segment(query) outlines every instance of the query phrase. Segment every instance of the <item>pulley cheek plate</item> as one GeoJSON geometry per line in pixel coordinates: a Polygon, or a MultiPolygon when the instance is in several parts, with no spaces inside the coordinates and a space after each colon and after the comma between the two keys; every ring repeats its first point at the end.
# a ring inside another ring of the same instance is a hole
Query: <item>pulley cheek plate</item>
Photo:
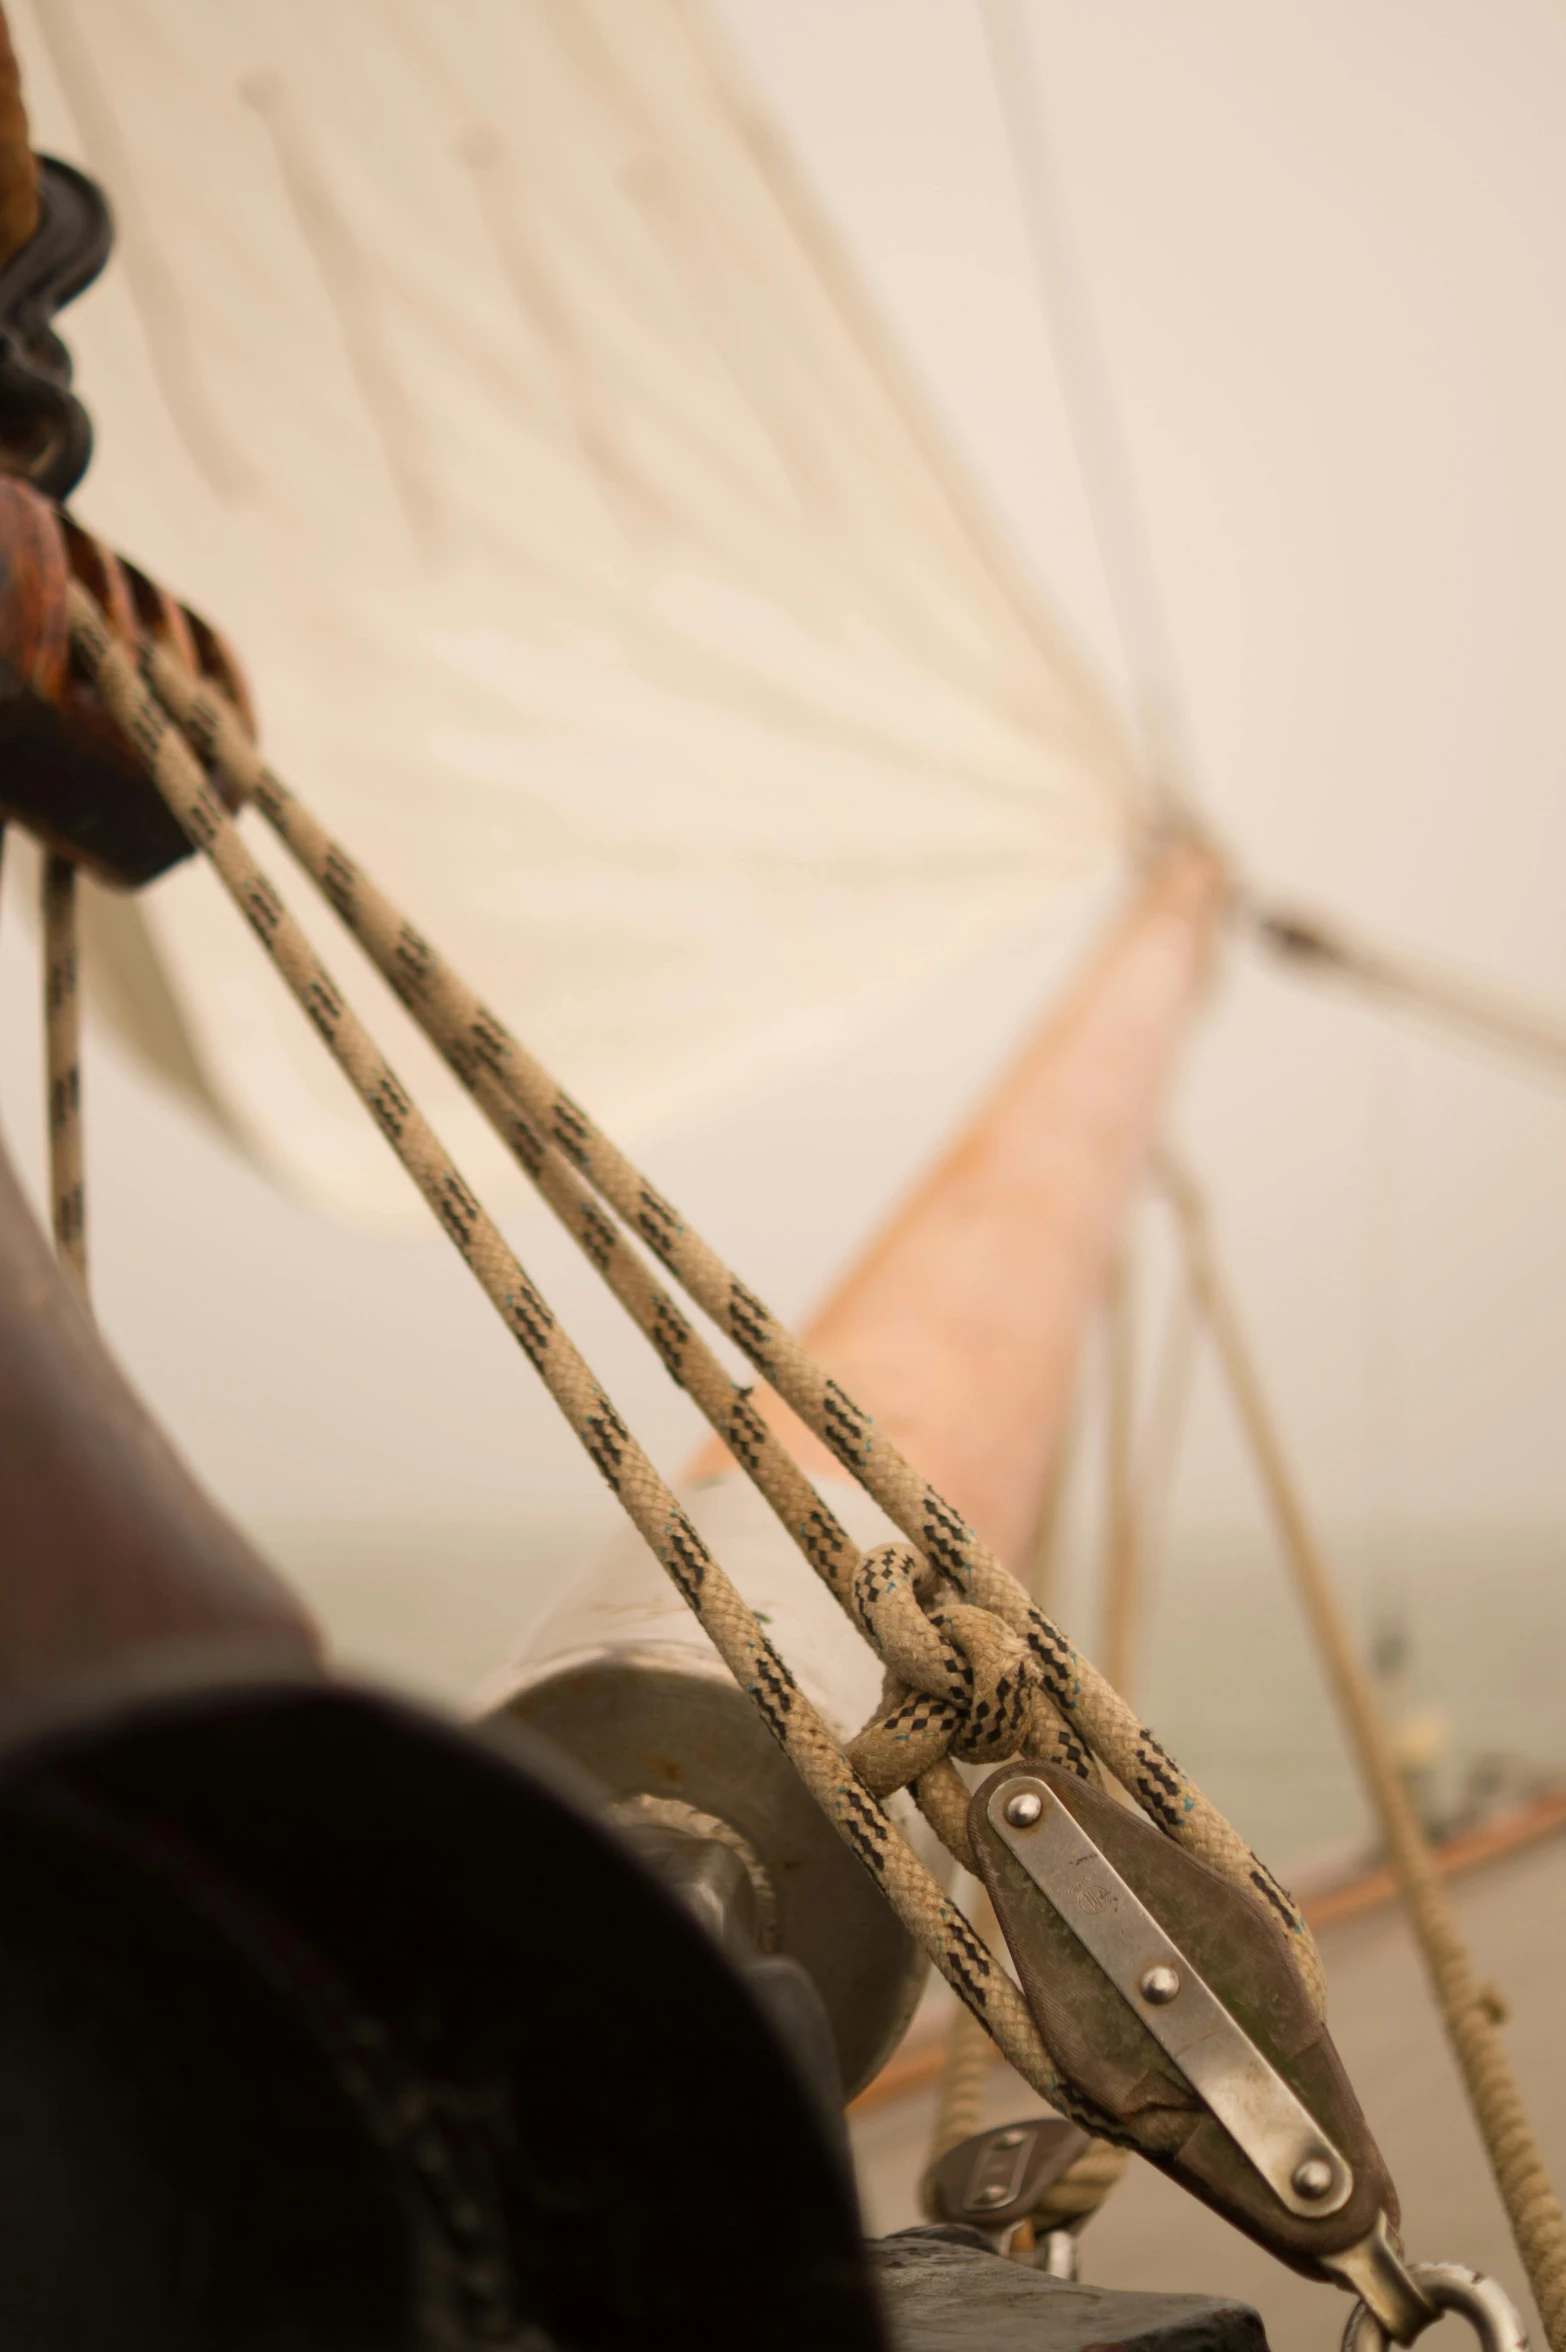
{"type": "Polygon", "coordinates": [[[1374,2234],[1381,2216],[1397,2220],[1395,2192],[1331,2041],[1281,1943],[1257,1904],[1124,1806],[1056,1767],[1014,1763],[988,1778],[975,1794],[968,1819],[974,1850],[1025,1994],[1054,2060],[1113,2137],[1130,2140],[1142,2154],[1284,2261],[1309,2275],[1327,2276],[1320,2263],[1374,2234]],[[1069,1918],[1100,1908],[1117,1877],[1223,2009],[1349,2168],[1349,2190],[1328,2214],[1293,2211],[1210,2108],[1134,2006],[1090,1952],[1069,1918]],[[1019,1780],[1065,1810],[1109,1867],[1102,1873],[1077,1868],[1043,1891],[996,1825],[1002,1793],[1019,1780]]]}
{"type": "Polygon", "coordinates": [[[70,657],[66,591],[73,577],[96,597],[114,634],[134,653],[143,631],[160,641],[196,676],[206,679],[245,710],[244,685],[217,632],[112,553],[44,497],[17,480],[0,477],[0,818],[13,820],[114,887],[137,889],[191,854],[190,842],[88,684],[75,672],[70,657]]]}

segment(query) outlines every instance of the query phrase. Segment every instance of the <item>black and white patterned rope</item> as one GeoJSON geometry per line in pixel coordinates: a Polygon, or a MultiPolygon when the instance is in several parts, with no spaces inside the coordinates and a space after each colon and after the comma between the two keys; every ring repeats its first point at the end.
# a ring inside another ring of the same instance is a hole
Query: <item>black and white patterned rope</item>
{"type": "MultiPolygon", "coordinates": [[[[194,680],[162,649],[149,644],[144,655],[149,680],[203,755],[260,808],[493,1119],[497,1095],[508,1108],[541,1171],[555,1153],[654,1254],[881,1507],[962,1602],[990,1613],[1024,1641],[1038,1677],[1031,1738],[1080,1772],[1091,1755],[1115,1775],[1162,1830],[1242,1888],[1274,1925],[1318,2008],[1325,2002],[1319,1957],[1299,1909],[1235,1831],[1093,1666],[1049,1620],[955,1510],[907,1463],[865,1413],[598,1128],[268,768],[223,696],[194,680]]],[[[847,1602],[859,1557],[834,1519],[825,1532],[815,1517],[826,1505],[794,1468],[814,1503],[806,1505],[769,1452],[765,1479],[747,1458],[765,1425],[751,1407],[739,1458],[839,1599],[847,1602]]],[[[916,1777],[920,1801],[959,1854],[966,1844],[945,1753],[916,1777]]],[[[919,1753],[927,1754],[939,1732],[923,1702],[942,1695],[918,1690],[890,1738],[918,1724],[919,1753]]],[[[624,1239],[602,1242],[608,1272],[624,1239]]],[[[670,1301],[663,1310],[689,1331],[670,1301]]]]}
{"type": "Polygon", "coordinates": [[[209,785],[202,765],[87,591],[73,583],[68,608],[75,655],[190,839],[209,862],[471,1272],[535,1367],[564,1416],[834,1827],[959,1997],[979,2016],[1011,2064],[1045,2099],[1079,2114],[1085,2105],[1057,2072],[1020,1992],[869,1790],[636,1440],[355,1014],[209,785]]]}

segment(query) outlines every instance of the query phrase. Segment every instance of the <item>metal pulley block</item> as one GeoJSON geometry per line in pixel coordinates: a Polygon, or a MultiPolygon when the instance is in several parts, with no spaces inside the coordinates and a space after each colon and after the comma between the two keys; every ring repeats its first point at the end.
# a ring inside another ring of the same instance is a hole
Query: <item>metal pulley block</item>
{"type": "Polygon", "coordinates": [[[1019,2122],[998,2126],[961,2141],[933,2164],[925,2182],[926,2209],[940,2222],[977,2228],[990,2235],[1004,2235],[1032,2218],[1047,2192],[1090,2144],[1089,2135],[1073,2124],[1048,2116],[1034,2116],[1019,2122]]]}
{"type": "Polygon", "coordinates": [[[1132,2142],[1142,2154],[1293,2268],[1353,2288],[1391,2338],[1407,2343],[1431,2315],[1395,2249],[1396,2194],[1329,2036],[1275,1933],[1247,1896],[1129,1810],[1058,1767],[1017,1762],[992,1775],[975,1794],[968,1819],[974,1849],[1025,1994],[1054,2060],[1111,2136],[1132,2142]]]}

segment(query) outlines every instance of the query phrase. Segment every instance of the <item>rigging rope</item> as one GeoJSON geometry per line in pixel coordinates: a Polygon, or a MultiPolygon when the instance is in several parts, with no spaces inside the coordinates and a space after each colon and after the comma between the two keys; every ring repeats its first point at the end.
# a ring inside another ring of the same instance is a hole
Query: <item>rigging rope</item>
{"type": "Polygon", "coordinates": [[[954,2147],[981,2131],[993,2045],[969,2010],[959,2008],[953,2016],[948,2030],[939,2083],[936,2113],[926,2161],[927,2173],[954,2147]]]}
{"type": "Polygon", "coordinates": [[[952,1511],[901,1459],[869,1420],[589,1122],[264,766],[231,707],[146,641],[145,676],[84,588],[71,584],[70,623],[75,654],[190,838],[201,849],[587,1451],[840,1835],[885,1891],[898,1916],[1025,2080],[1043,2097],[1101,2133],[1113,2128],[1059,2076],[1021,1994],[876,1800],[912,1778],[925,1811],[960,1858],[966,1851],[967,1789],[947,1755],[1013,1753],[1024,1737],[1089,1772],[1088,1747],[1135,1791],[1160,1828],[1217,1865],[1262,1908],[1319,2007],[1320,1963],[1299,1914],[1230,1827],[952,1511]],[[738,1453],[812,1562],[880,1647],[890,1666],[882,1714],[845,1754],[634,1438],[353,1012],[211,788],[203,760],[252,797],[448,1059],[664,1355],[738,1453]],[[926,1547],[889,1543],[858,1559],[818,1497],[657,1285],[582,1178],[634,1226],[883,1507],[926,1547]]]}
{"type": "MultiPolygon", "coordinates": [[[[641,1291],[639,1321],[836,1596],[875,1637],[893,1642],[914,1694],[855,1742],[854,1761],[882,1794],[919,1774],[918,1801],[960,1859],[965,1852],[967,1791],[945,1754],[972,1731],[984,1748],[994,1733],[984,1710],[1023,1703],[1006,1681],[1004,1632],[1026,1653],[1038,1753],[1092,1751],[1164,1830],[1258,1901],[1321,2006],[1320,1961],[1297,1907],[1107,1682],[1030,1601],[1016,1580],[799,1343],[557,1085],[262,761],[231,706],[209,686],[196,684],[165,650],[148,643],[143,655],[149,682],[204,756],[265,815],[549,1198],[568,1223],[619,1296],[641,1291]],[[861,1560],[813,1489],[781,1449],[772,1452],[759,1416],[701,1346],[600,1207],[564,1180],[582,1177],[649,1247],[910,1540],[861,1560]],[[933,1646],[913,1631],[906,1597],[922,1598],[965,1633],[959,1642],[939,1633],[933,1646]],[[963,1656],[970,1633],[982,1654],[977,1663],[963,1656]]],[[[147,700],[126,656],[109,665],[117,714],[147,700]]],[[[85,653],[94,664],[91,599],[72,589],[85,653]]]]}
{"type": "MultiPolygon", "coordinates": [[[[1148,1532],[1158,1520],[1187,1400],[1197,1326],[1189,1275],[1179,1288],[1157,1371],[1144,1441],[1136,1448],[1133,1474],[1129,1428],[1125,1431],[1110,1499],[1111,1513],[1121,1518],[1121,1535],[1139,1562],[1145,1555],[1148,1532]]],[[[957,2010],[950,2021],[941,2068],[937,2108],[926,2174],[951,2148],[981,2128],[988,2068],[996,2053],[967,2011],[957,2010]]],[[[1053,2184],[1032,2219],[1041,2232],[1090,2217],[1124,2175],[1126,2150],[1106,2141],[1094,2140],[1053,2184]]],[[[1064,1445],[1053,1471],[1049,1508],[1058,1520],[1066,1470],[1064,1445]]],[[[1123,1259],[1116,1278],[1119,1294],[1111,1303],[1111,1319],[1123,1323],[1128,1303],[1124,1291],[1130,1260],[1123,1259]]],[[[1128,1630],[1133,1638],[1145,1610],[1145,1578],[1138,1577],[1135,1603],[1128,1608],[1128,1630]]],[[[1112,1373],[1127,1373],[1129,1368],[1111,1336],[1112,1373]]],[[[987,1933],[994,1917],[986,1896],[975,1922],[987,1933]]],[[[1105,1569],[1112,1579],[1117,1562],[1111,1557],[1105,1569]]],[[[1129,1416],[1129,1394],[1121,1408],[1129,1416]]]]}
{"type": "Polygon", "coordinates": [[[1364,989],[1455,1024],[1502,1047],[1544,1062],[1556,1076],[1566,1075],[1566,1022],[1557,1011],[1520,1001],[1447,968],[1393,954],[1293,910],[1257,906],[1242,899],[1238,904],[1249,914],[1258,937],[1296,968],[1350,981],[1364,989]]]}
{"type": "MultiPolygon", "coordinates": [[[[1162,1526],[1166,1517],[1167,1497],[1177,1463],[1180,1441],[1189,1406],[1192,1376],[1195,1369],[1198,1323],[1189,1275],[1185,1275],[1173,1301],[1146,1418],[1146,1433],[1137,1461],[1133,1510],[1140,1541],[1149,1527],[1162,1526]]],[[[1142,1588],[1145,1614],[1148,1582],[1145,1565],[1142,1588]]]]}
{"type": "Polygon", "coordinates": [[[1028,1559],[1021,1578],[1034,1602],[1049,1614],[1055,1604],[1064,1545],[1067,1496],[1070,1490],[1081,1419],[1081,1401],[1074,1386],[1069,1393],[1047,1481],[1030,1541],[1028,1559]]]}
{"type": "MultiPolygon", "coordinates": [[[[983,2128],[988,2075],[996,2050],[977,2019],[968,2010],[958,2008],[949,2026],[939,2084],[936,2113],[925,2168],[924,2209],[932,2221],[944,2218],[929,2199],[928,2186],[931,2174],[944,2156],[983,2128]]],[[[1045,2190],[1027,2220],[1037,2235],[1083,2222],[1096,2211],[1123,2176],[1129,2159],[1127,2148],[1095,2137],[1045,2190]]],[[[996,1927],[993,1906],[981,1884],[973,1915],[976,1927],[989,1941],[996,1927]]]]}
{"type": "Polygon", "coordinates": [[[1160,1177],[1179,1217],[1193,1290],[1222,1365],[1337,1700],[1370,1790],[1447,2034],[1453,2046],[1552,2352],[1566,2352],[1566,2217],[1553,2189],[1497,2026],[1498,1996],[1477,1977],[1393,1750],[1373,1689],[1361,1664],[1331,1574],[1302,1505],[1252,1357],[1216,1262],[1201,1196],[1189,1176],[1166,1157],[1160,1177]]]}
{"type": "Polygon", "coordinates": [[[1106,1674],[1119,1690],[1130,1692],[1141,1613],[1140,1541],[1132,1457],[1135,1398],[1135,1312],[1131,1253],[1125,1248],[1113,1273],[1106,1306],[1107,1400],[1104,1467],[1106,1480],[1103,1550],[1103,1638],[1106,1674]]]}
{"type": "MultiPolygon", "coordinates": [[[[199,761],[88,593],[74,582],[69,590],[72,643],[89,676],[183,827],[210,863],[446,1233],[545,1383],[574,1432],[846,1844],[880,1885],[905,1926],[963,2000],[975,2010],[1017,2071],[1046,2099],[1074,2110],[1079,2103],[1057,2074],[1022,1996],[871,1793],[637,1442],[352,1010],[212,790],[199,761]]],[[[533,1150],[543,1139],[512,1109],[518,1149],[533,1150]]]]}
{"type": "Polygon", "coordinates": [[[46,853],[42,869],[41,902],[45,1016],[47,1119],[52,1229],[58,1258],[83,1305],[89,1300],[81,1103],[77,869],[70,859],[46,853]]]}

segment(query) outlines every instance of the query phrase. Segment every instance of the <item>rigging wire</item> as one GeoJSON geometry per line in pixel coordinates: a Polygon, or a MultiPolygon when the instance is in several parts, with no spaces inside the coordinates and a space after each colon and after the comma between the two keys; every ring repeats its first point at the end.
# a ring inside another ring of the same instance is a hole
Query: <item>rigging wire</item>
{"type": "MultiPolygon", "coordinates": [[[[1190,732],[1145,520],[1049,128],[1036,52],[1026,21],[1026,0],[978,0],[1040,306],[1054,360],[1146,761],[1149,817],[1161,829],[1201,832],[1191,780],[1190,732]]],[[[1407,1005],[1453,1027],[1566,1074],[1566,1020],[1552,1010],[1518,1001],[1454,971],[1398,955],[1288,908],[1271,906],[1241,889],[1236,902],[1256,938],[1295,968],[1347,982],[1387,1003],[1407,1005]]]]}
{"type": "Polygon", "coordinates": [[[1194,814],[1188,724],[1165,613],[1156,583],[1150,541],[1114,396],[1108,365],[1082,271],[1063,182],[1056,164],[1034,49],[1024,19],[1024,0],[978,0],[995,93],[1004,128],[1040,311],[1049,340],[1130,691],[1144,762],[1148,820],[1161,831],[1201,831],[1194,814]]]}
{"type": "Polygon", "coordinates": [[[1104,1653],[1123,1693],[1135,1693],[1138,1658],[1150,1619],[1160,1542],[1167,1537],[1169,1500],[1186,1420],[1196,1353],[1197,1317],[1191,1282],[1182,1269],[1170,1307],[1145,1410],[1136,1415],[1136,1295],[1132,1280],[1136,1259],[1129,1250],[1123,1259],[1109,1303],[1110,1376],[1107,1521],[1104,1567],[1104,1653]]]}
{"type": "Polygon", "coordinates": [[[1137,1301],[1132,1249],[1126,1245],[1112,1274],[1105,1308],[1107,1389],[1104,1461],[1105,1480],[1103,1550],[1101,1566],[1104,1672],[1122,1693],[1130,1695],[1141,1615],[1140,1542],[1134,1479],[1137,1333],[1137,1301]]]}
{"type": "Polygon", "coordinates": [[[1178,1221],[1192,1288],[1342,1721],[1374,1806],[1445,2030],[1449,2038],[1552,2352],[1566,2352],[1566,2224],[1498,2029],[1505,2004],[1494,1988],[1480,1981],[1442,1886],[1440,1867],[1408,1791],[1373,1684],[1366,1672],[1331,1569],[1305,1507],[1249,1338],[1237,1315],[1213,1240],[1205,1195],[1191,1175],[1166,1151],[1154,1170],[1178,1221]]]}
{"type": "Polygon", "coordinates": [[[1242,902],[1258,936],[1281,960],[1313,976],[1345,980],[1367,994],[1395,1006],[1402,1005],[1547,1067],[1556,1077],[1566,1076],[1566,1021],[1558,1011],[1510,995],[1447,966],[1385,950],[1378,944],[1291,909],[1242,902]]]}

